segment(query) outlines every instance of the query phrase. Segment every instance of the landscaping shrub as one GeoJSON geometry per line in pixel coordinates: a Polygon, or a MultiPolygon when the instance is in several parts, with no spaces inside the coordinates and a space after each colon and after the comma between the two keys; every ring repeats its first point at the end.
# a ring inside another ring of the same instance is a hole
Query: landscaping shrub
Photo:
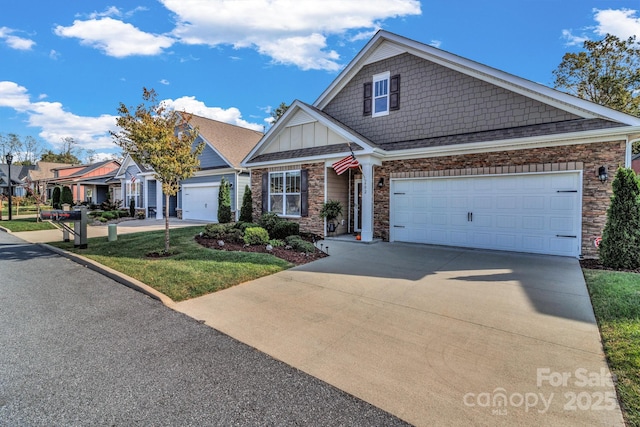
{"type": "Polygon", "coordinates": [[[253,220],[252,197],[252,193],[250,187],[246,184],[241,208],[239,220],[243,222],[252,222],[253,220]]]}
{"type": "Polygon", "coordinates": [[[73,194],[71,188],[67,186],[66,186],[62,188],[61,199],[61,204],[66,204],[73,205],[73,194]]]}
{"type": "Polygon", "coordinates": [[[284,239],[289,236],[294,235],[299,235],[299,223],[291,221],[281,219],[275,223],[273,229],[269,234],[271,238],[278,239],[284,239]]]}
{"type": "Polygon", "coordinates": [[[243,231],[239,230],[240,229],[231,228],[228,232],[225,240],[236,243],[244,243],[244,235],[243,231]]]}
{"type": "Polygon", "coordinates": [[[218,197],[218,223],[227,223],[231,222],[232,218],[231,211],[231,201],[230,188],[229,181],[222,177],[218,197]]]}
{"type": "Polygon", "coordinates": [[[249,222],[244,222],[240,221],[235,223],[234,222],[233,228],[237,229],[244,233],[245,232],[246,228],[255,227],[260,227],[260,225],[255,223],[249,222]]]}
{"type": "Polygon", "coordinates": [[[315,252],[315,246],[310,242],[303,240],[300,236],[296,235],[291,235],[286,238],[286,243],[294,249],[294,250],[309,253],[315,252]]]}
{"type": "Polygon", "coordinates": [[[262,228],[266,229],[271,236],[278,222],[283,221],[277,214],[270,212],[262,214],[258,222],[258,223],[262,228]]]}
{"type": "Polygon", "coordinates": [[[230,231],[230,227],[224,224],[211,223],[213,224],[207,224],[204,229],[203,233],[203,237],[220,240],[225,240],[230,231]]]}
{"type": "Polygon", "coordinates": [[[275,247],[281,247],[285,246],[286,243],[282,240],[278,239],[270,239],[268,243],[272,246],[275,247]]]}
{"type": "Polygon", "coordinates": [[[245,230],[244,237],[244,243],[251,245],[266,245],[269,241],[269,236],[267,230],[261,227],[250,227],[245,230]]]}
{"type": "Polygon", "coordinates": [[[117,218],[117,214],[111,211],[107,211],[109,212],[103,212],[101,216],[103,218],[106,220],[112,220],[117,218]]]}
{"type": "Polygon", "coordinates": [[[613,183],[613,194],[607,214],[607,221],[602,236],[602,240],[598,250],[601,261],[605,266],[618,269],[633,269],[640,268],[640,181],[633,170],[629,168],[619,168],[613,183]]]}
{"type": "Polygon", "coordinates": [[[126,217],[130,216],[129,215],[129,211],[125,210],[118,210],[113,212],[116,212],[119,218],[126,217]]]}
{"type": "Polygon", "coordinates": [[[53,209],[61,209],[61,191],[60,187],[56,186],[53,190],[52,199],[52,205],[53,209]]]}

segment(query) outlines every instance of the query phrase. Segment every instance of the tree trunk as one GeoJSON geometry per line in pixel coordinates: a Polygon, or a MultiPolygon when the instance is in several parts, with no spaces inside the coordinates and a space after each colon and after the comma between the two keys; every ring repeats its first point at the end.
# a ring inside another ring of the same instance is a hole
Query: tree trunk
{"type": "Polygon", "coordinates": [[[165,194],[165,232],[165,253],[169,254],[170,246],[169,223],[169,208],[170,196],[167,194],[165,194]]]}

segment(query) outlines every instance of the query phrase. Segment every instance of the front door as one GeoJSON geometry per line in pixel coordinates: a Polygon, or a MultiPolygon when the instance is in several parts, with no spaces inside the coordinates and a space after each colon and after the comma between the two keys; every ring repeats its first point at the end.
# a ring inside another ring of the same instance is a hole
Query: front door
{"type": "Polygon", "coordinates": [[[355,180],[354,193],[354,231],[361,231],[362,215],[361,208],[360,210],[362,199],[362,180],[360,179],[355,180]]]}

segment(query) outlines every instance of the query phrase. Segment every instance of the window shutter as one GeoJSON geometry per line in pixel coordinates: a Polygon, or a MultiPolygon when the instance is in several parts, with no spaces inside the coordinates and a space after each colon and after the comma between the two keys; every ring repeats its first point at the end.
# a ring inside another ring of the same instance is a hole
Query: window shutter
{"type": "Polygon", "coordinates": [[[368,83],[364,83],[363,88],[364,95],[363,100],[363,115],[371,115],[372,111],[372,82],[366,82],[368,83]]]}
{"type": "Polygon", "coordinates": [[[268,212],[269,190],[269,174],[268,172],[264,172],[262,176],[262,213],[264,213],[268,212]]]}
{"type": "Polygon", "coordinates": [[[308,217],[308,170],[302,168],[301,173],[301,217],[308,217]]]}
{"type": "Polygon", "coordinates": [[[400,74],[390,77],[390,95],[389,104],[390,110],[399,110],[400,106],[400,74]]]}

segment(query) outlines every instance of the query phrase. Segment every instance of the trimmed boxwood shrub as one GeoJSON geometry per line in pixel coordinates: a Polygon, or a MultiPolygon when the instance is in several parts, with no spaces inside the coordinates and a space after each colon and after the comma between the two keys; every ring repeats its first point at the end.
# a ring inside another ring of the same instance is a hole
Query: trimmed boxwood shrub
{"type": "Polygon", "coordinates": [[[244,243],[251,245],[261,245],[269,243],[269,236],[268,231],[261,227],[250,227],[245,230],[244,237],[244,243]]]}
{"type": "Polygon", "coordinates": [[[259,225],[266,230],[271,235],[272,235],[277,224],[283,220],[279,218],[277,214],[270,212],[262,214],[258,222],[259,225]]]}
{"type": "Polygon", "coordinates": [[[315,246],[310,242],[303,240],[300,236],[296,235],[293,235],[286,237],[286,243],[294,249],[294,250],[309,253],[315,252],[315,246]]]}
{"type": "Polygon", "coordinates": [[[239,221],[239,222],[234,223],[233,228],[237,229],[244,233],[245,229],[251,227],[260,227],[260,225],[255,223],[239,221]]]}
{"type": "Polygon", "coordinates": [[[229,233],[230,227],[224,224],[211,223],[213,224],[207,224],[204,229],[203,234],[204,237],[221,240],[225,239],[229,233]]]}
{"type": "Polygon", "coordinates": [[[271,238],[276,239],[284,239],[289,236],[295,235],[299,235],[299,224],[296,222],[284,220],[280,219],[275,225],[273,229],[270,233],[271,238]]]}

